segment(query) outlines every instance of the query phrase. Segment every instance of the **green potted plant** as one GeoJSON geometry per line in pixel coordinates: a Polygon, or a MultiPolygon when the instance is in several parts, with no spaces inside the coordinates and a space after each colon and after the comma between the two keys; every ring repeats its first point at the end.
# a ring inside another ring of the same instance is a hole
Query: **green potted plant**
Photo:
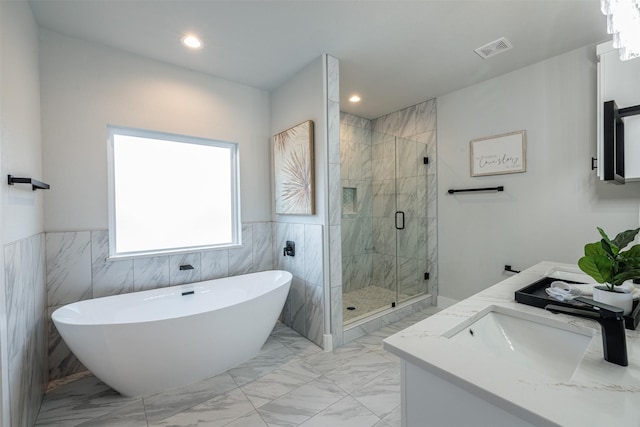
{"type": "Polygon", "coordinates": [[[634,245],[626,251],[622,250],[629,245],[640,231],[640,228],[621,232],[612,241],[602,229],[597,227],[602,239],[596,242],[586,244],[584,248],[584,256],[577,262],[580,269],[597,281],[606,286],[596,286],[594,290],[594,300],[620,307],[624,309],[625,315],[631,312],[633,300],[633,295],[629,292],[624,292],[618,289],[627,280],[640,278],[640,244],[634,245]]]}

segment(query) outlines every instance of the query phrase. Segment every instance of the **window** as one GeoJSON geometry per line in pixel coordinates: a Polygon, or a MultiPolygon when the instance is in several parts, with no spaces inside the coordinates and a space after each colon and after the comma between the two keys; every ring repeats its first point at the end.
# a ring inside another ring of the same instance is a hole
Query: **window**
{"type": "Polygon", "coordinates": [[[158,132],[109,126],[109,216],[110,256],[115,257],[193,250],[239,244],[239,197],[237,144],[158,132]]]}

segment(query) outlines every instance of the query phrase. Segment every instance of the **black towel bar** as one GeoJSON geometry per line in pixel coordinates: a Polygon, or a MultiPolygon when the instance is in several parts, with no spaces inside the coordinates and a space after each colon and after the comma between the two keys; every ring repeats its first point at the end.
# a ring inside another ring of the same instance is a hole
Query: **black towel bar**
{"type": "Polygon", "coordinates": [[[472,192],[491,191],[495,191],[500,192],[504,191],[504,186],[500,186],[496,187],[479,188],[469,189],[450,189],[448,190],[448,194],[452,194],[460,192],[472,192]]]}
{"type": "Polygon", "coordinates": [[[32,191],[39,189],[50,189],[50,185],[40,181],[31,178],[27,178],[15,177],[11,175],[8,175],[8,185],[13,185],[17,183],[24,184],[32,184],[32,191]]]}

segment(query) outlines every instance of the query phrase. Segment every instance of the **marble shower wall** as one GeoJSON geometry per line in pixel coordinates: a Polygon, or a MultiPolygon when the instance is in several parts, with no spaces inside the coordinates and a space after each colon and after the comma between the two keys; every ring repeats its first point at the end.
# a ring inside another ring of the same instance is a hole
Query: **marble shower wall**
{"type": "Polygon", "coordinates": [[[171,255],[115,261],[107,261],[109,243],[107,230],[46,233],[46,289],[48,301],[48,354],[50,379],[61,378],[85,369],[64,343],[50,319],[54,310],[63,305],[81,300],[219,278],[272,269],[274,265],[273,250],[273,223],[269,222],[243,223],[242,228],[243,246],[239,248],[212,250],[176,255],[171,255]],[[181,271],[178,266],[190,263],[195,269],[181,271]]]}
{"type": "Polygon", "coordinates": [[[344,292],[349,292],[372,285],[372,279],[374,258],[373,225],[373,217],[372,144],[371,121],[349,114],[341,113],[340,123],[340,168],[342,188],[342,285],[344,292]]]}
{"type": "Polygon", "coordinates": [[[437,153],[436,128],[436,100],[432,99],[372,120],[373,174],[373,233],[374,249],[373,262],[374,268],[373,281],[388,286],[397,279],[401,294],[412,295],[427,292],[435,298],[438,294],[437,253],[437,183],[436,157],[437,153]],[[394,208],[390,198],[395,190],[398,209],[405,212],[405,231],[398,233],[398,238],[394,239],[394,208]],[[394,190],[389,178],[393,168],[397,177],[394,190]],[[427,282],[423,277],[424,272],[429,272],[430,278],[427,282]],[[395,137],[395,157],[393,151],[393,145],[391,136],[395,137]],[[428,157],[429,163],[425,166],[423,157],[428,157]],[[391,255],[397,254],[395,244],[398,245],[397,258],[391,255]],[[398,277],[391,277],[397,272],[398,277]]]}
{"type": "Polygon", "coordinates": [[[47,336],[45,270],[45,241],[44,232],[6,245],[3,249],[5,271],[8,341],[8,358],[10,413],[12,426],[29,426],[34,425],[47,384],[47,357],[46,342],[47,336]]]}
{"type": "Polygon", "coordinates": [[[288,271],[293,274],[293,279],[288,297],[282,315],[282,321],[287,325],[319,346],[323,346],[323,315],[323,229],[321,225],[315,224],[274,223],[274,268],[288,271]],[[295,241],[295,256],[283,256],[283,250],[287,241],[295,241]]]}

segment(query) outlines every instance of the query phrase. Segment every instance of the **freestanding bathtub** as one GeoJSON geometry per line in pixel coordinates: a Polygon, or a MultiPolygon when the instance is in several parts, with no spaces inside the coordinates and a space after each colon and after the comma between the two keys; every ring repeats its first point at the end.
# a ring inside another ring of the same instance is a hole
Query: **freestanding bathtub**
{"type": "Polygon", "coordinates": [[[141,396],[196,382],[219,374],[249,359],[258,353],[270,334],[284,305],[293,276],[287,271],[265,271],[226,278],[76,302],[57,309],[51,317],[61,336],[80,361],[101,380],[125,396],[141,396]]]}

